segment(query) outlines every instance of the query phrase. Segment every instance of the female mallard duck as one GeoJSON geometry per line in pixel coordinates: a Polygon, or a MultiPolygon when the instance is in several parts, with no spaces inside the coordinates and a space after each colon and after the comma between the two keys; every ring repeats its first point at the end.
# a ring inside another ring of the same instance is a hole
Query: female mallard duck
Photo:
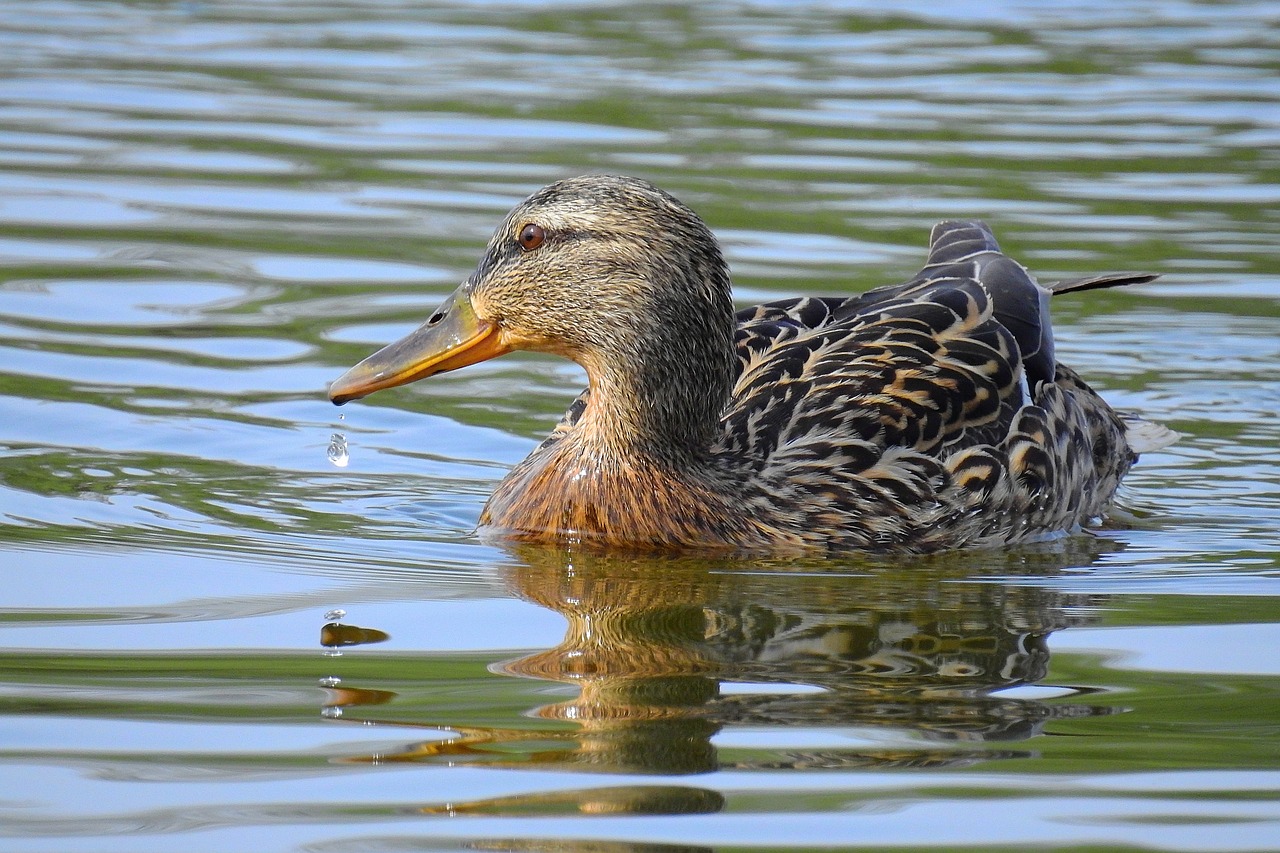
{"type": "Polygon", "coordinates": [[[370,356],[333,383],[328,395],[337,404],[519,349],[560,354],[583,366],[590,382],[552,434],[502,481],[482,512],[481,525],[521,540],[572,541],[631,548],[790,551],[826,548],[913,552],[1019,542],[1077,528],[1102,514],[1135,458],[1122,419],[1073,372],[1055,360],[1047,303],[1050,293],[1152,280],[1150,275],[1117,273],[1043,288],[1002,252],[981,222],[943,222],[934,228],[926,266],[912,281],[850,297],[788,299],[733,312],[729,271],[714,237],[698,215],[666,193],[634,177],[586,176],[551,184],[517,206],[498,227],[476,271],[416,331],[370,356]]]}

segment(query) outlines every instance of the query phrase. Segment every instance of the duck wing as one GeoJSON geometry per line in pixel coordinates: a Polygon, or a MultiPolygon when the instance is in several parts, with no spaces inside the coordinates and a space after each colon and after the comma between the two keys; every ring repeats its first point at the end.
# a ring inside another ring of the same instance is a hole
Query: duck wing
{"type": "Polygon", "coordinates": [[[808,298],[777,301],[738,312],[737,348],[740,371],[723,423],[722,451],[753,466],[747,484],[765,508],[800,506],[831,529],[847,529],[865,537],[855,543],[896,547],[925,541],[923,531],[954,527],[959,542],[990,536],[1008,541],[1015,536],[1000,524],[1022,523],[1026,530],[1060,530],[1085,522],[1104,508],[1134,457],[1124,440],[1124,425],[1108,405],[1055,356],[1048,302],[1054,293],[1149,281],[1152,277],[1141,273],[1108,274],[1043,287],[1019,264],[1003,254],[986,224],[967,221],[941,223],[934,228],[926,264],[912,280],[848,298],[808,298]],[[961,518],[979,527],[962,535],[961,518]]]}
{"type": "Polygon", "coordinates": [[[806,328],[815,329],[897,300],[929,300],[932,292],[961,280],[979,282],[993,304],[995,319],[1013,333],[1029,372],[1029,382],[1053,378],[1054,354],[1048,304],[1049,296],[1149,282],[1160,277],[1156,274],[1137,272],[1104,273],[1040,285],[1022,265],[1003,254],[990,228],[982,221],[944,221],[933,227],[926,263],[918,275],[904,283],[878,288],[850,298],[806,297],[771,302],[739,311],[737,316],[740,327],[739,345],[756,352],[766,348],[775,335],[806,328]]]}
{"type": "Polygon", "coordinates": [[[874,453],[891,447],[933,453],[943,445],[989,441],[1006,432],[1013,413],[1029,401],[1028,381],[1053,378],[1054,362],[1047,308],[1048,291],[1039,287],[1020,265],[1003,255],[989,229],[980,222],[945,222],[934,228],[927,262],[919,274],[903,284],[879,288],[851,298],[802,298],[769,303],[740,311],[737,344],[741,369],[724,423],[730,447],[763,463],[779,448],[823,434],[834,441],[857,441],[874,453]]]}

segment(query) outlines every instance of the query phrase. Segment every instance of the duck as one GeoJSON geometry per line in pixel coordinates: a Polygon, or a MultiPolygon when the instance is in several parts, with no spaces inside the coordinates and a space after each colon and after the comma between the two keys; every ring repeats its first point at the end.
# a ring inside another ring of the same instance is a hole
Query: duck
{"type": "Polygon", "coordinates": [[[327,395],[336,405],[515,351],[551,352],[583,367],[588,384],[547,438],[498,483],[478,519],[482,534],[508,540],[630,551],[771,553],[872,552],[915,554],[1045,540],[1080,531],[1101,519],[1135,460],[1136,418],[1120,415],[1056,355],[1048,305],[1054,295],[1152,281],[1148,273],[1107,273],[1043,286],[1003,251],[982,221],[943,221],[933,227],[923,269],[908,281],[854,295],[793,297],[735,310],[728,264],[710,227],[688,206],[644,179],[619,175],[588,175],[557,181],[533,193],[504,217],[471,275],[416,330],[370,355],[330,384],[327,395]]]}

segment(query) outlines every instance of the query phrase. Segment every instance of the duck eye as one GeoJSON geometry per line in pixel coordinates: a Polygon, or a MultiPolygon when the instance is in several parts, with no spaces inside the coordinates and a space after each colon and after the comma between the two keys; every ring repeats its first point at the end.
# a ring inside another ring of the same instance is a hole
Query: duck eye
{"type": "Polygon", "coordinates": [[[546,233],[544,228],[534,223],[530,223],[523,226],[519,233],[517,240],[522,249],[526,251],[532,251],[542,245],[546,237],[546,233]]]}

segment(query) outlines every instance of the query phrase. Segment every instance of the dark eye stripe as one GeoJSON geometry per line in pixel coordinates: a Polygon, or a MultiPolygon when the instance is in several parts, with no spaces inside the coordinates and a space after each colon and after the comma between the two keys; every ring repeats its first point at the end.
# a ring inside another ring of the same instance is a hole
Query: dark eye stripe
{"type": "MultiPolygon", "coordinates": [[[[522,246],[518,233],[515,239],[508,241],[500,241],[493,246],[485,257],[481,265],[483,270],[490,270],[517,259],[530,251],[522,246]]],[[[554,237],[556,245],[564,245],[578,240],[591,238],[609,241],[614,235],[594,230],[584,229],[567,230],[558,228],[553,232],[548,232],[544,229],[544,242],[554,237]]],[[[525,231],[523,226],[521,232],[525,231]]]]}

